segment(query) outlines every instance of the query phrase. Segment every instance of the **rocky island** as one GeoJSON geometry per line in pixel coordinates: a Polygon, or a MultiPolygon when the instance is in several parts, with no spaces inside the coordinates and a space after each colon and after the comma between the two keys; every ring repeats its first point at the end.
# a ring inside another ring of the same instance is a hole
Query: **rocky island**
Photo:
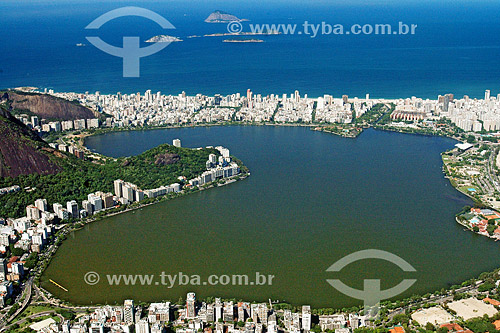
{"type": "Polygon", "coordinates": [[[226,43],[260,43],[265,42],[261,39],[226,39],[222,41],[226,43]]]}
{"type": "Polygon", "coordinates": [[[155,43],[159,42],[160,43],[181,42],[182,40],[176,37],[165,35],[158,35],[151,38],[146,41],[148,43],[155,43]]]}
{"type": "Polygon", "coordinates": [[[280,32],[269,30],[271,31],[261,32],[245,32],[225,33],[221,33],[205,34],[204,37],[213,37],[232,36],[260,36],[277,35],[281,34],[280,32]]]}
{"type": "Polygon", "coordinates": [[[208,16],[205,20],[206,23],[227,23],[235,21],[239,22],[246,21],[248,20],[246,19],[240,19],[237,17],[231,14],[218,10],[216,10],[208,16]]]}

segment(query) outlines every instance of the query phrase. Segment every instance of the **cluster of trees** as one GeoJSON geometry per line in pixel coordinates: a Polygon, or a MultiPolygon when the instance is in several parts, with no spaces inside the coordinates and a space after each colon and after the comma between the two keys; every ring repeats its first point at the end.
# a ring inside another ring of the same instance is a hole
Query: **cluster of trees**
{"type": "Polygon", "coordinates": [[[354,120],[355,125],[356,124],[362,124],[366,123],[371,124],[375,122],[380,119],[381,119],[381,117],[388,114],[390,116],[393,110],[392,106],[391,109],[387,110],[385,109],[384,104],[380,103],[374,105],[371,109],[359,117],[354,120]]]}
{"type": "Polygon", "coordinates": [[[475,333],[483,333],[487,332],[492,333],[496,333],[500,332],[499,330],[496,330],[495,325],[492,323],[490,318],[486,315],[482,318],[474,318],[467,321],[464,324],[465,327],[471,330],[475,333]]]}

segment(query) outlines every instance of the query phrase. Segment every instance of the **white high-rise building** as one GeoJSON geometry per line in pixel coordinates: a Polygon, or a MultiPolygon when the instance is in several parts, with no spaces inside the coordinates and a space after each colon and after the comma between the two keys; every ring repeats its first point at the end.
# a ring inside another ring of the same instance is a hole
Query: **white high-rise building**
{"type": "Polygon", "coordinates": [[[92,204],[94,213],[95,212],[98,212],[102,210],[103,208],[103,201],[101,197],[93,194],[89,194],[88,197],[88,201],[92,204]]]}
{"type": "Polygon", "coordinates": [[[220,320],[222,317],[222,305],[221,300],[220,298],[216,298],[215,301],[214,311],[215,313],[215,322],[219,322],[219,318],[220,320]]]}
{"type": "Polygon", "coordinates": [[[124,303],[124,313],[123,311],[124,317],[124,322],[127,323],[134,323],[134,304],[133,300],[125,300],[124,303]]]}
{"type": "Polygon", "coordinates": [[[71,217],[75,218],[79,218],[78,203],[74,200],[67,202],[67,210],[71,216],[71,217]]]}
{"type": "Polygon", "coordinates": [[[145,196],[144,192],[141,190],[136,190],[135,193],[135,201],[140,201],[144,200],[145,196]]]}
{"type": "Polygon", "coordinates": [[[304,331],[310,331],[311,329],[311,310],[310,306],[306,305],[305,305],[303,306],[302,307],[302,327],[304,331]]]}
{"type": "Polygon", "coordinates": [[[130,202],[134,202],[135,200],[135,189],[128,183],[124,183],[126,184],[122,185],[123,198],[127,199],[130,202]]]}
{"type": "Polygon", "coordinates": [[[27,217],[28,219],[32,220],[36,220],[40,219],[40,210],[36,207],[34,205],[30,205],[26,207],[27,217]]]}
{"type": "Polygon", "coordinates": [[[82,209],[84,209],[87,213],[88,217],[89,216],[93,214],[93,207],[92,203],[87,200],[83,200],[85,201],[82,201],[82,209]]]}
{"type": "Polygon", "coordinates": [[[45,199],[39,199],[35,201],[35,206],[41,211],[47,211],[47,200],[45,199]]]}
{"type": "Polygon", "coordinates": [[[54,213],[59,217],[61,218],[60,215],[61,214],[60,211],[63,207],[62,205],[58,203],[54,203],[53,206],[54,213]]]}
{"type": "Polygon", "coordinates": [[[122,188],[124,181],[120,179],[118,179],[114,181],[114,192],[117,197],[123,197],[123,192],[122,188]]]}
{"type": "Polygon", "coordinates": [[[39,118],[36,116],[32,116],[31,119],[31,124],[33,128],[39,125],[39,118]]]}
{"type": "Polygon", "coordinates": [[[187,294],[186,309],[186,318],[193,318],[196,316],[195,305],[195,293],[191,293],[193,292],[187,294]]]}

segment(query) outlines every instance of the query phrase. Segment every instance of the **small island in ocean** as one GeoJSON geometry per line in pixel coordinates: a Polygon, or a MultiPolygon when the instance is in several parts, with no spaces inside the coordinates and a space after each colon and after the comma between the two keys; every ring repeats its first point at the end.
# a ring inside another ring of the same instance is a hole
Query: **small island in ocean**
{"type": "Polygon", "coordinates": [[[205,34],[204,37],[212,37],[231,36],[260,36],[277,35],[281,34],[281,32],[270,30],[269,31],[263,32],[243,32],[225,33],[221,33],[205,34]]]}
{"type": "Polygon", "coordinates": [[[260,43],[265,42],[261,39],[226,39],[222,41],[228,43],[260,43]]]}
{"type": "Polygon", "coordinates": [[[151,38],[146,41],[148,43],[154,43],[161,42],[159,43],[174,42],[181,42],[182,40],[176,37],[165,35],[158,35],[151,38]]]}
{"type": "Polygon", "coordinates": [[[216,10],[208,16],[205,20],[206,23],[227,23],[235,21],[240,22],[245,21],[249,21],[246,19],[240,19],[237,17],[231,14],[218,10],[216,10]]]}

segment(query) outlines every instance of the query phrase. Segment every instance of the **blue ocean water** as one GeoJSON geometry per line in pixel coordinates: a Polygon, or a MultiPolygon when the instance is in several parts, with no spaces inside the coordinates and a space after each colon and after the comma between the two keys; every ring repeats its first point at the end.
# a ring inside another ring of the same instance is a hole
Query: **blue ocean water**
{"type": "Polygon", "coordinates": [[[104,2],[52,1],[7,1],[0,2],[0,87],[31,86],[52,88],[58,91],[91,91],[131,93],[148,89],[174,95],[184,90],[189,94],[244,93],[249,87],[256,93],[291,93],[296,89],[311,96],[319,96],[328,93],[338,97],[344,94],[363,97],[367,92],[373,97],[391,98],[416,96],[434,99],[438,94],[453,93],[458,96],[482,97],[486,88],[496,94],[500,88],[500,28],[496,14],[500,9],[500,2],[486,1],[382,1],[321,1],[317,2],[251,1],[232,2],[228,1],[108,1],[104,2]],[[222,37],[186,38],[191,35],[226,32],[226,24],[207,24],[202,21],[216,8],[250,20],[244,24],[244,31],[249,31],[248,23],[301,24],[305,21],[316,24],[324,21],[331,24],[396,24],[400,21],[409,24],[418,24],[416,35],[396,36],[325,35],[314,38],[304,35],[264,36],[265,43],[222,43],[222,37]],[[140,36],[143,41],[159,33],[182,37],[183,42],[171,44],[161,52],[141,60],[141,78],[122,78],[122,60],[104,53],[91,45],[77,48],[76,43],[87,43],[85,36],[97,35],[110,44],[121,46],[122,36],[140,36]],[[87,24],[109,10],[130,5],[144,7],[160,13],[175,26],[177,30],[165,30],[143,18],[130,17],[117,19],[106,24],[97,32],[85,30],[87,24]]]}

